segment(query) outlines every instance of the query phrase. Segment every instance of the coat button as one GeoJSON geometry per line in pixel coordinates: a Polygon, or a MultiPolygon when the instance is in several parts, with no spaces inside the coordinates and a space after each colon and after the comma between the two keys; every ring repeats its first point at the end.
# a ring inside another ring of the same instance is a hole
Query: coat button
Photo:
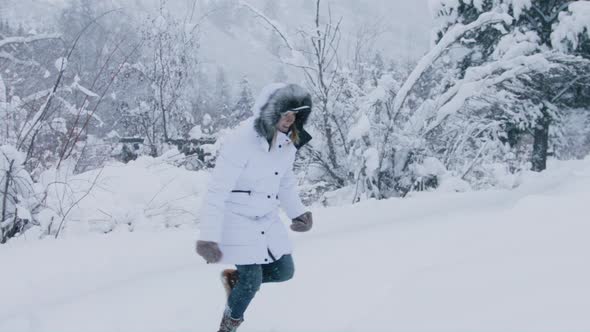
{"type": "Polygon", "coordinates": [[[278,199],[278,195],[276,195],[276,199],[278,199]]]}
{"type": "Polygon", "coordinates": [[[266,258],[263,260],[266,262],[269,260],[266,258]]]}
{"type": "Polygon", "coordinates": [[[279,148],[283,147],[281,146],[283,145],[279,145],[279,148]]]}
{"type": "Polygon", "coordinates": [[[264,235],[266,233],[264,231],[260,231],[262,232],[260,233],[264,235]]]}
{"type": "Polygon", "coordinates": [[[276,172],[275,171],[275,175],[278,175],[280,173],[276,172]]]}
{"type": "Polygon", "coordinates": [[[266,195],[268,196],[266,197],[270,199],[272,197],[270,195],[266,195]]]}

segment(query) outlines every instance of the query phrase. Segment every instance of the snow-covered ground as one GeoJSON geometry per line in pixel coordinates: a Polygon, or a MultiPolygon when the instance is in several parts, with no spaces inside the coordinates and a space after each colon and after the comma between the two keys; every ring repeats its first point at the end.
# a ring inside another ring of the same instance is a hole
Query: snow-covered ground
{"type": "MultiPolygon", "coordinates": [[[[583,161],[555,162],[543,174],[524,174],[517,189],[459,193],[434,192],[413,194],[410,198],[363,202],[357,205],[314,209],[315,227],[310,233],[294,234],[296,270],[295,278],[287,283],[263,285],[247,314],[240,331],[580,331],[590,331],[590,242],[587,237],[590,232],[590,157],[583,161]]],[[[73,236],[56,239],[14,241],[0,248],[0,331],[216,331],[224,303],[224,294],[217,275],[224,266],[206,264],[192,251],[197,232],[185,226],[181,229],[140,230],[73,236]]]]}

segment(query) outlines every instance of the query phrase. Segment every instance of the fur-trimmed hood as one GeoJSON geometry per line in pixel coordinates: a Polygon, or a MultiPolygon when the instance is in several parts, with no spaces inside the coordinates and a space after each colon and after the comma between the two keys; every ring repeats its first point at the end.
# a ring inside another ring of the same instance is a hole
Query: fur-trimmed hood
{"type": "Polygon", "coordinates": [[[305,131],[303,127],[306,123],[309,117],[312,106],[312,101],[310,93],[302,87],[296,84],[272,84],[267,86],[263,89],[254,106],[254,127],[257,133],[266,139],[270,145],[276,130],[276,125],[285,111],[304,107],[296,115],[295,125],[299,133],[299,142],[295,145],[298,149],[307,143],[311,140],[311,135],[305,131]]]}

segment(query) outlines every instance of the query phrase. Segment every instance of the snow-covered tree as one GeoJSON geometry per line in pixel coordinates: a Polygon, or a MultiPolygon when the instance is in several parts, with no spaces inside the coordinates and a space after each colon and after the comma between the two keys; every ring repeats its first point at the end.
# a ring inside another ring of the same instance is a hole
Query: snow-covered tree
{"type": "Polygon", "coordinates": [[[226,73],[222,66],[218,66],[216,75],[215,88],[213,98],[213,107],[214,125],[218,130],[224,128],[231,126],[232,120],[231,121],[232,99],[231,87],[228,81],[226,73]]]}
{"type": "Polygon", "coordinates": [[[303,40],[303,51],[305,62],[298,65],[303,71],[307,88],[311,91],[314,102],[314,110],[311,117],[311,125],[313,129],[314,141],[310,149],[306,150],[305,158],[310,160],[310,164],[321,171],[322,178],[327,184],[326,188],[341,188],[349,185],[354,182],[355,172],[355,161],[350,158],[351,148],[348,136],[354,121],[355,103],[363,92],[354,81],[354,75],[349,69],[339,68],[339,46],[341,35],[341,18],[337,22],[329,15],[324,18],[320,0],[315,2],[315,20],[307,32],[302,32],[303,40]]]}
{"type": "Polygon", "coordinates": [[[380,53],[376,52],[371,62],[370,71],[371,69],[371,83],[374,87],[378,85],[378,81],[382,78],[383,74],[384,74],[385,66],[383,59],[380,53]]]}
{"type": "MultiPolygon", "coordinates": [[[[432,5],[439,23],[437,37],[442,40],[449,30],[458,25],[469,24],[494,11],[509,13],[514,19],[513,23],[500,30],[493,26],[468,33],[459,44],[465,53],[460,61],[458,78],[465,82],[463,75],[474,71],[475,67],[486,68],[492,67],[509,69],[510,79],[504,79],[491,85],[486,85],[487,95],[476,90],[471,95],[489,96],[502,107],[496,108],[495,117],[502,120],[504,127],[512,137],[511,141],[518,139],[514,136],[532,135],[533,141],[530,153],[533,170],[544,170],[549,146],[549,125],[558,118],[558,114],[573,105],[566,95],[576,90],[576,84],[569,84],[574,73],[574,82],[581,82],[584,78],[583,70],[574,70],[586,67],[584,59],[572,57],[573,54],[582,55],[587,35],[583,18],[590,3],[583,1],[507,1],[433,1],[432,5]],[[533,72],[521,66],[528,64],[537,65],[533,72]],[[504,96],[504,101],[498,100],[497,96],[504,96]],[[560,95],[552,92],[565,90],[560,95]],[[519,68],[520,72],[514,72],[514,68],[519,68]],[[522,104],[527,105],[524,110],[522,104]]],[[[464,101],[470,99],[463,97],[464,101]]]]}
{"type": "Polygon", "coordinates": [[[359,86],[363,86],[367,81],[371,81],[370,84],[375,84],[374,75],[374,70],[379,70],[374,65],[383,67],[382,63],[379,65],[374,61],[380,61],[381,56],[378,51],[375,50],[375,42],[384,29],[383,24],[379,18],[372,17],[359,24],[354,33],[352,44],[352,53],[349,66],[355,73],[356,81],[359,86]]]}
{"type": "Polygon", "coordinates": [[[25,160],[29,171],[37,167],[38,163],[31,160],[38,157],[41,153],[56,152],[56,145],[49,148],[42,146],[45,142],[38,140],[40,131],[52,131],[50,125],[54,118],[56,111],[55,106],[61,104],[61,96],[69,91],[72,86],[62,87],[62,78],[61,61],[55,61],[63,51],[63,43],[57,42],[59,35],[55,34],[25,34],[19,35],[6,36],[0,39],[0,64],[4,70],[0,77],[0,118],[2,122],[0,129],[0,144],[9,144],[16,147],[20,151],[27,151],[25,160]],[[59,63],[60,67],[55,66],[59,63]]]}
{"type": "Polygon", "coordinates": [[[240,82],[240,91],[238,99],[233,109],[232,114],[232,121],[237,121],[236,124],[248,118],[253,115],[252,108],[254,103],[254,99],[251,91],[250,84],[247,77],[243,77],[240,82]]]}
{"type": "Polygon", "coordinates": [[[159,10],[156,16],[145,18],[143,32],[142,58],[139,63],[128,67],[126,72],[133,76],[136,71],[139,80],[143,80],[143,95],[136,98],[133,105],[128,108],[132,117],[136,118],[141,125],[142,130],[141,134],[151,147],[152,154],[156,155],[160,153],[159,145],[172,138],[185,137],[196,122],[192,112],[192,92],[197,84],[196,80],[199,25],[178,19],[171,14],[165,6],[165,2],[161,2],[159,10]]]}

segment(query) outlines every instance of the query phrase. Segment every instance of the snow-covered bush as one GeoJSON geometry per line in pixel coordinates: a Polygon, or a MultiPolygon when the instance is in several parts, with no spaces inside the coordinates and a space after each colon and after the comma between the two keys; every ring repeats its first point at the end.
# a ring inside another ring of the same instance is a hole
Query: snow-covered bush
{"type": "Polygon", "coordinates": [[[4,243],[10,238],[20,234],[28,228],[33,221],[32,213],[33,209],[37,207],[34,185],[32,178],[23,166],[25,159],[25,154],[18,151],[15,147],[8,145],[2,145],[0,148],[0,243],[4,243]]]}
{"type": "Polygon", "coordinates": [[[162,156],[157,158],[143,156],[126,164],[111,161],[101,168],[77,174],[73,172],[75,162],[64,162],[59,169],[53,168],[42,173],[34,186],[37,192],[37,196],[41,198],[35,211],[31,213],[34,220],[28,227],[25,234],[28,238],[59,237],[82,233],[107,233],[115,231],[133,231],[143,229],[159,229],[195,225],[198,221],[198,212],[207,179],[209,173],[202,171],[189,171],[173,165],[183,155],[174,150],[170,150],[162,156]]]}

